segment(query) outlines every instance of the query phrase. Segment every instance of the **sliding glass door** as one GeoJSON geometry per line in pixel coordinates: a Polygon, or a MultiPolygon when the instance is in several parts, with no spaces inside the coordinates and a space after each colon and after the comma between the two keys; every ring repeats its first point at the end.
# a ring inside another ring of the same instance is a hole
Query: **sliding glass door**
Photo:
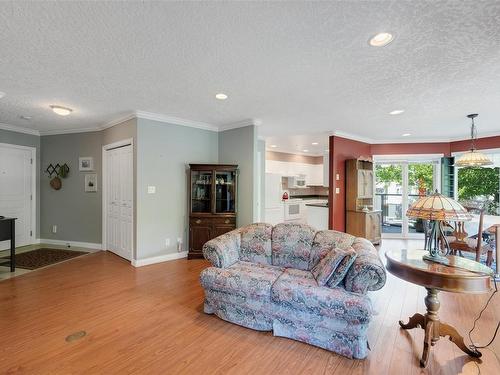
{"type": "Polygon", "coordinates": [[[410,219],[406,217],[406,212],[409,206],[422,196],[428,195],[438,187],[439,159],[426,160],[419,157],[402,160],[375,160],[375,209],[382,211],[381,220],[382,236],[386,238],[397,238],[422,237],[424,230],[423,221],[416,219],[410,219]]]}

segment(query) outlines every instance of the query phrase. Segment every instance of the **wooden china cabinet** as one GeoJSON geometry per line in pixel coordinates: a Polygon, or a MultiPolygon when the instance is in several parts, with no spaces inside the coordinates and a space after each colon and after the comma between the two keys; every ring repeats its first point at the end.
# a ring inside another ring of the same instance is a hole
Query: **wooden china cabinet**
{"type": "Polygon", "coordinates": [[[188,259],[203,258],[202,249],[203,245],[209,240],[236,228],[237,203],[237,189],[238,165],[198,164],[190,164],[189,221],[189,246],[188,259]]]}
{"type": "Polygon", "coordinates": [[[373,164],[372,160],[362,159],[351,159],[346,161],[346,232],[359,237],[363,237],[375,244],[379,244],[381,240],[381,211],[374,210],[374,188],[373,183],[374,179],[373,164]]]}

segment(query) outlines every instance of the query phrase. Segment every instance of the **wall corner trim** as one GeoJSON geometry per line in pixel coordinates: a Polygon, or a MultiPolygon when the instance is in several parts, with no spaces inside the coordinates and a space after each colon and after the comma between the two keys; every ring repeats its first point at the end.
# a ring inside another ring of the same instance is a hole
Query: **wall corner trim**
{"type": "Polygon", "coordinates": [[[164,262],[169,261],[185,258],[186,258],[188,254],[187,251],[182,251],[184,252],[173,253],[152,257],[141,259],[133,259],[131,262],[134,267],[140,267],[164,262]]]}
{"type": "Polygon", "coordinates": [[[40,132],[38,130],[34,129],[27,128],[19,126],[2,123],[0,123],[0,129],[15,132],[33,135],[38,136],[40,136],[40,132]]]}

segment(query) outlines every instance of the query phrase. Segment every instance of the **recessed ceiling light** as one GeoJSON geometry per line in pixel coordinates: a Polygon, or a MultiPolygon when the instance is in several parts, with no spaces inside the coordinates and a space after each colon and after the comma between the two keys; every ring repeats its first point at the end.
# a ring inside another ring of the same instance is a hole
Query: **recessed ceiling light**
{"type": "Polygon", "coordinates": [[[370,45],[376,47],[381,47],[385,46],[391,42],[392,42],[394,38],[392,34],[386,32],[382,32],[377,34],[370,39],[369,42],[370,45]]]}
{"type": "Polygon", "coordinates": [[[277,148],[278,146],[274,144],[273,144],[269,147],[273,148],[277,148]]]}
{"type": "Polygon", "coordinates": [[[411,133],[405,133],[401,135],[404,137],[412,136],[411,135],[411,133]]]}
{"type": "Polygon", "coordinates": [[[32,118],[32,116],[21,115],[20,118],[24,120],[31,120],[32,118]]]}
{"type": "Polygon", "coordinates": [[[69,108],[64,107],[55,105],[51,105],[50,108],[57,114],[62,116],[66,116],[72,113],[73,110],[69,108]]]}
{"type": "Polygon", "coordinates": [[[405,111],[401,109],[402,110],[394,110],[388,113],[391,115],[396,115],[404,113],[405,111]]]}
{"type": "Polygon", "coordinates": [[[312,142],[312,145],[317,145],[320,143],[316,142],[312,142]]]}
{"type": "Polygon", "coordinates": [[[229,97],[226,94],[222,93],[218,93],[215,95],[216,99],[221,100],[225,100],[229,97]]]}
{"type": "Polygon", "coordinates": [[[309,150],[308,149],[304,149],[301,151],[305,152],[309,152],[309,150]]]}
{"type": "Polygon", "coordinates": [[[0,98],[4,97],[6,94],[4,92],[0,92],[0,98]]]}

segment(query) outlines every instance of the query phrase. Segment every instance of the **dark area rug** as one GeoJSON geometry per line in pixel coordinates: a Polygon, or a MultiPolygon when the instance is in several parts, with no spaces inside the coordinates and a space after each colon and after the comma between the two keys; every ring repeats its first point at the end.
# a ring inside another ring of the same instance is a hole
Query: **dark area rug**
{"type": "MultiPolygon", "coordinates": [[[[32,270],[36,269],[60,262],[83,255],[88,254],[88,252],[60,249],[43,248],[16,254],[16,268],[20,268],[32,270]]],[[[9,257],[1,257],[0,262],[9,261],[9,257]]]]}

